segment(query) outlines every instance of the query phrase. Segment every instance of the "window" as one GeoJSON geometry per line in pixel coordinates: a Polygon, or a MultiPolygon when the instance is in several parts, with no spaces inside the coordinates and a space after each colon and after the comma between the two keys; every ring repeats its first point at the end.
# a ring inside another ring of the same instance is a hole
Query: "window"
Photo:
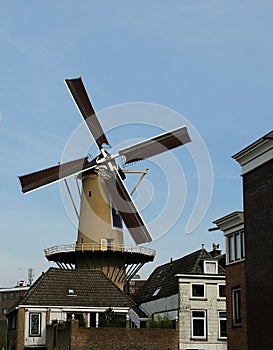
{"type": "Polygon", "coordinates": [[[211,274],[217,274],[218,272],[218,261],[204,261],[204,273],[211,274]]]}
{"type": "Polygon", "coordinates": [[[206,311],[202,310],[194,310],[196,311],[191,311],[191,334],[192,338],[201,338],[205,339],[206,337],[206,311]]]}
{"type": "Polygon", "coordinates": [[[157,288],[154,292],[152,296],[155,296],[159,294],[157,293],[159,293],[161,288],[157,288]]]}
{"type": "Polygon", "coordinates": [[[122,230],[123,226],[122,224],[122,220],[117,209],[115,207],[113,202],[111,200],[111,210],[112,224],[112,228],[115,229],[122,230]]]}
{"type": "Polygon", "coordinates": [[[240,230],[228,236],[227,240],[228,256],[228,263],[231,263],[237,261],[243,260],[245,257],[245,251],[244,234],[243,230],[240,230]]]}
{"type": "Polygon", "coordinates": [[[233,318],[232,316],[233,326],[237,326],[241,325],[242,320],[241,319],[241,289],[239,288],[237,288],[232,290],[232,312],[233,318]]]}
{"type": "Polygon", "coordinates": [[[8,293],[4,293],[3,295],[3,299],[7,299],[8,297],[8,293]]]}
{"type": "Polygon", "coordinates": [[[19,292],[15,292],[15,298],[18,299],[20,298],[20,293],[19,292]]]}
{"type": "Polygon", "coordinates": [[[7,311],[8,311],[7,308],[2,308],[2,314],[5,315],[6,315],[7,311]]]}
{"type": "Polygon", "coordinates": [[[191,297],[194,298],[204,298],[205,296],[205,285],[203,284],[192,284],[191,287],[191,297]]]}
{"type": "Polygon", "coordinates": [[[226,285],[222,284],[219,284],[218,287],[218,297],[221,298],[226,298],[226,285]]]}
{"type": "Polygon", "coordinates": [[[41,336],[41,313],[30,313],[29,316],[29,336],[34,337],[36,336],[37,337],[41,336]]]}
{"type": "Polygon", "coordinates": [[[74,290],[75,289],[68,289],[67,295],[70,296],[77,296],[74,290]]]}
{"type": "Polygon", "coordinates": [[[224,311],[219,311],[218,313],[218,317],[219,335],[219,339],[226,339],[227,337],[227,325],[226,312],[224,311]]]}
{"type": "Polygon", "coordinates": [[[12,293],[11,291],[9,294],[9,299],[13,299],[14,295],[13,291],[12,293]]]}

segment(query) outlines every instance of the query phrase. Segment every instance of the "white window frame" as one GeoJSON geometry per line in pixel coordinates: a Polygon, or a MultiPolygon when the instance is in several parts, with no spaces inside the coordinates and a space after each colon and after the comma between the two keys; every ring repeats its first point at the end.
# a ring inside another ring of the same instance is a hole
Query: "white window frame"
{"type": "Polygon", "coordinates": [[[227,338],[227,336],[221,336],[221,320],[224,321],[222,320],[226,321],[226,326],[227,328],[227,323],[226,310],[219,310],[218,313],[218,338],[222,340],[228,339],[227,338]],[[225,313],[225,317],[220,317],[220,313],[225,313]]]}
{"type": "Polygon", "coordinates": [[[217,285],[218,291],[218,298],[224,300],[226,300],[226,297],[220,296],[220,286],[222,286],[226,287],[226,284],[222,283],[217,285]]]}
{"type": "Polygon", "coordinates": [[[194,339],[207,339],[207,311],[205,310],[191,310],[191,338],[194,339]],[[203,320],[204,328],[204,336],[196,335],[192,334],[194,333],[194,328],[193,323],[194,325],[194,320],[203,320]],[[204,316],[202,317],[193,316],[194,311],[195,312],[203,312],[204,314],[204,316]]]}
{"type": "Polygon", "coordinates": [[[235,326],[240,326],[242,325],[241,302],[241,288],[240,287],[232,289],[232,325],[235,326]],[[237,304],[238,300],[235,295],[238,291],[239,292],[240,298],[240,305],[237,304]],[[241,321],[237,321],[237,319],[235,319],[237,312],[240,314],[240,318],[238,319],[241,321]]]}
{"type": "Polygon", "coordinates": [[[197,283],[199,282],[195,283],[193,283],[195,282],[191,283],[191,290],[190,295],[192,299],[205,299],[206,297],[206,284],[204,283],[197,283]],[[204,295],[202,296],[194,296],[193,293],[193,286],[195,285],[202,285],[204,288],[204,295]]]}
{"type": "Polygon", "coordinates": [[[227,264],[230,264],[239,262],[245,260],[245,245],[244,234],[244,230],[241,229],[231,234],[227,235],[226,239],[227,255],[227,264]]]}
{"type": "Polygon", "coordinates": [[[218,274],[218,261],[212,260],[204,260],[203,264],[205,265],[203,265],[204,269],[204,273],[207,274],[218,274]],[[211,264],[215,265],[215,273],[213,273],[209,272],[207,268],[207,264],[211,264]]]}

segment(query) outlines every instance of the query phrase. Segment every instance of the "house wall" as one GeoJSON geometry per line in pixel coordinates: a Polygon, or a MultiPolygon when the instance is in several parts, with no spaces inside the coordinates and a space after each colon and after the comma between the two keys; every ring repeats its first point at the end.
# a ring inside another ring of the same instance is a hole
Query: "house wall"
{"type": "Polygon", "coordinates": [[[227,283],[226,288],[226,297],[227,319],[227,332],[228,336],[227,340],[228,350],[248,350],[247,339],[247,325],[246,302],[246,295],[245,272],[245,262],[243,261],[241,262],[229,265],[226,265],[226,279],[227,283]],[[232,288],[241,287],[241,307],[242,325],[237,327],[233,326],[232,288]]]}
{"type": "MultiPolygon", "coordinates": [[[[58,330],[57,337],[58,350],[67,350],[69,344],[70,346],[70,350],[104,350],[108,349],[115,350],[163,350],[178,350],[178,330],[174,329],[141,329],[119,328],[79,328],[77,320],[73,320],[70,332],[65,329],[58,330]],[[69,342],[68,342],[67,338],[69,338],[69,342]]],[[[53,350],[53,339],[48,339],[48,346],[47,350],[53,350]]],[[[47,334],[53,336],[53,332],[52,331],[47,334]]]]}
{"type": "Polygon", "coordinates": [[[243,176],[244,205],[245,225],[246,263],[247,308],[248,336],[248,349],[273,349],[272,324],[273,296],[273,285],[272,281],[273,271],[273,176],[273,158],[271,160],[251,171],[243,176]]]}
{"type": "Polygon", "coordinates": [[[226,311],[226,302],[225,298],[218,298],[218,284],[225,284],[225,279],[206,279],[205,276],[199,279],[185,278],[179,277],[179,295],[180,299],[179,322],[179,339],[180,349],[225,350],[227,349],[226,340],[219,340],[219,334],[218,311],[226,311]],[[207,314],[207,338],[204,340],[195,340],[191,338],[191,310],[206,310],[207,314]],[[205,299],[193,299],[191,296],[191,283],[205,283],[205,299]]]}
{"type": "Polygon", "coordinates": [[[47,314],[45,309],[41,310],[42,309],[29,309],[25,312],[24,333],[24,345],[27,346],[45,346],[46,344],[46,314],[47,314]],[[30,313],[38,313],[41,315],[40,322],[40,336],[30,336],[30,323],[29,316],[30,318],[30,313]]]}
{"type": "Polygon", "coordinates": [[[4,311],[9,311],[18,301],[27,291],[30,287],[15,287],[13,288],[9,288],[1,289],[0,292],[0,321],[7,321],[4,311]]]}
{"type": "Polygon", "coordinates": [[[170,319],[176,319],[178,315],[178,294],[176,294],[169,297],[157,299],[155,300],[149,301],[140,305],[149,315],[158,315],[162,316],[167,313],[168,313],[170,319]]]}

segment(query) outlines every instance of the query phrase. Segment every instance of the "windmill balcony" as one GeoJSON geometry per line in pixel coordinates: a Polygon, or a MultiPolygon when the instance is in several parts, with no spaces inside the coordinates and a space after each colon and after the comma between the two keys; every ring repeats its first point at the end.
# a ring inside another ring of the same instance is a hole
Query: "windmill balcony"
{"type": "Polygon", "coordinates": [[[141,246],[133,246],[117,244],[113,244],[107,245],[99,243],[83,243],[79,244],[71,244],[55,246],[48,248],[44,250],[46,258],[52,255],[63,253],[80,252],[90,252],[103,251],[122,252],[135,253],[142,254],[155,257],[156,251],[153,249],[148,248],[141,246]]]}

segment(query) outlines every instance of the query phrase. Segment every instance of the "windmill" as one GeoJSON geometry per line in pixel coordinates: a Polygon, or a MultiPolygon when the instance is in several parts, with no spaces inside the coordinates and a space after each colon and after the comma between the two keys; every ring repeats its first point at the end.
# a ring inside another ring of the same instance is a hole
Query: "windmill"
{"type": "Polygon", "coordinates": [[[135,205],[133,200],[124,183],[125,175],[115,159],[122,156],[126,165],[148,158],[187,143],[191,141],[185,126],[173,130],[122,149],[117,154],[110,154],[107,149],[110,145],[93,108],[81,78],[66,79],[65,82],[84,121],[95,141],[100,153],[92,161],[87,157],[75,160],[19,177],[23,193],[27,193],[76,174],[82,180],[81,205],[79,219],[78,236],[76,244],[49,248],[44,251],[48,260],[54,261],[62,268],[93,268],[102,270],[120,287],[138,271],[145,263],[154,259],[155,251],[141,246],[141,245],[152,241],[152,237],[135,205]],[[136,244],[136,247],[125,247],[123,239],[122,220],[136,244]]]}

